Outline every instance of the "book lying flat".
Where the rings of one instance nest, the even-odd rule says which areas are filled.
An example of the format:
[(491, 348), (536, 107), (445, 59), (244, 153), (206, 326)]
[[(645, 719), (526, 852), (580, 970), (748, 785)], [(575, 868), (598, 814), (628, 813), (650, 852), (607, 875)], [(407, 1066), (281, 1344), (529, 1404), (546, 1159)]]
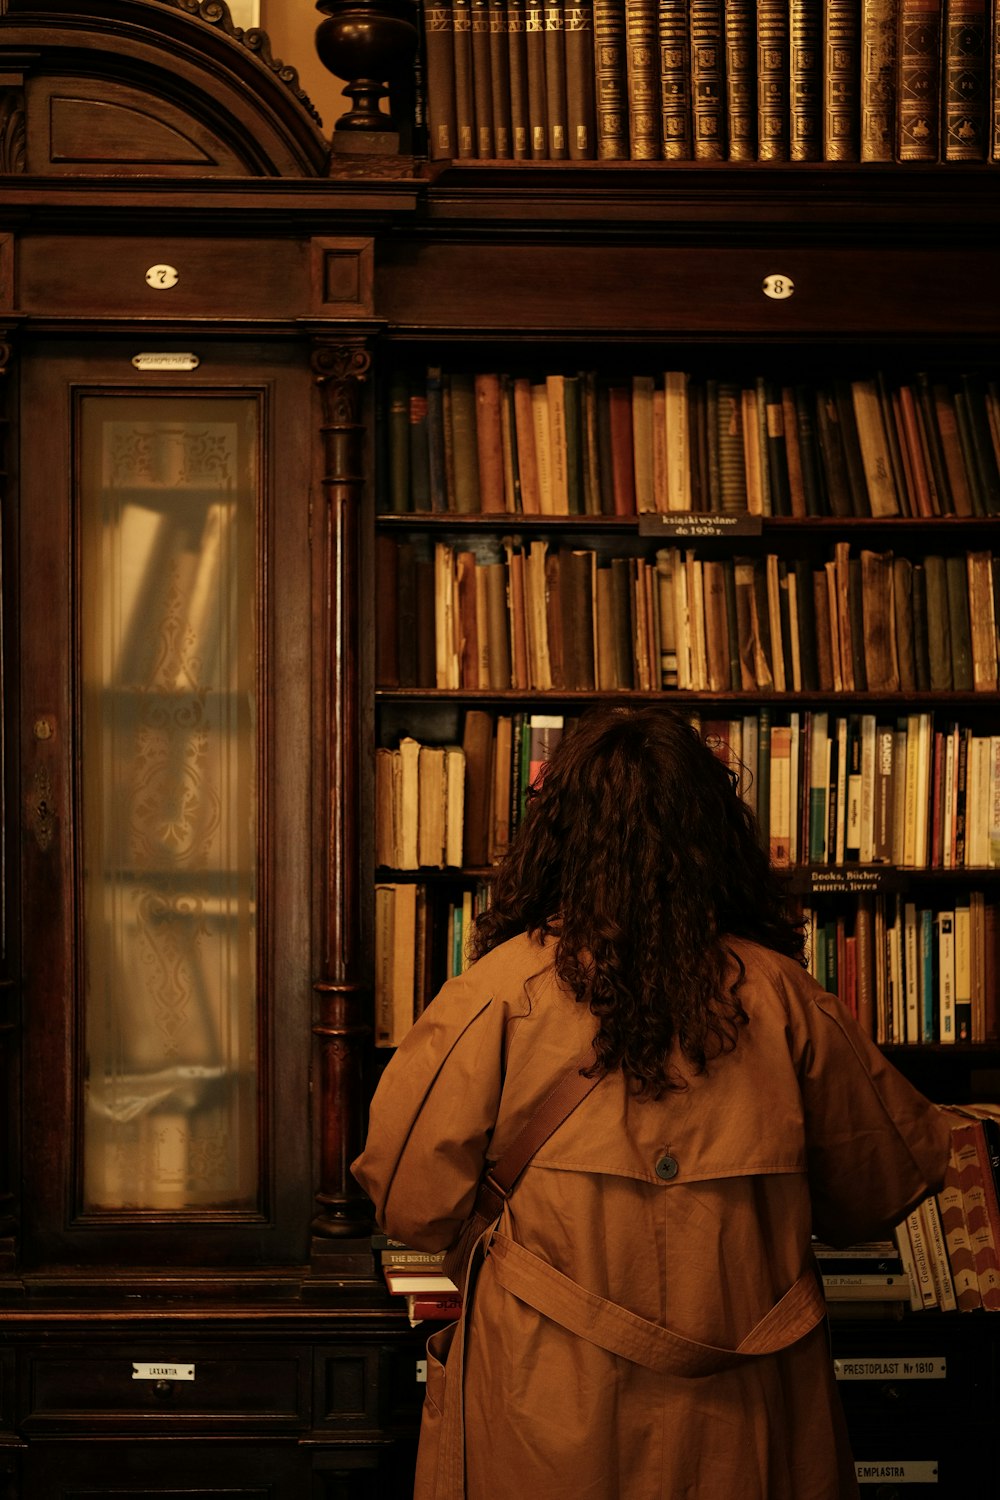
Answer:
[(432, 1271), (398, 1271), (385, 1266), (383, 1270), (389, 1291), (394, 1294), (440, 1296), (457, 1294), (458, 1288), (454, 1282), (442, 1272)]

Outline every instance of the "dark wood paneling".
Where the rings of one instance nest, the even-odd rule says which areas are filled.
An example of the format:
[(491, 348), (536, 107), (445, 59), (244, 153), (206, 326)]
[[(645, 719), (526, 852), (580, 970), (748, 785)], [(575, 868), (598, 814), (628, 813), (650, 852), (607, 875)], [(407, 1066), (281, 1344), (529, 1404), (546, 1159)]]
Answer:
[[(535, 335), (555, 331), (630, 332), (718, 339), (747, 336), (778, 340), (810, 334), (858, 337), (995, 334), (1000, 328), (1000, 296), (995, 253), (981, 249), (963, 253), (960, 275), (945, 275), (939, 252), (921, 247), (890, 249), (874, 258), (861, 249), (828, 249), (782, 243), (778, 237), (770, 246), (751, 244), (743, 248), (682, 248), (644, 244), (393, 242), (379, 256), (376, 277), (376, 314), (403, 328), (511, 332), (530, 328)], [(779, 275), (794, 283), (793, 295), (781, 301), (765, 295), (764, 280)]]
[[(249, 237), (199, 239), (165, 235), (62, 237), (58, 235), (28, 234), (20, 241), (15, 295), (18, 311), (38, 318), (100, 317), (107, 323), (119, 318), (223, 320), (229, 318), (293, 319), (307, 313), (311, 300), (311, 265), (307, 239), (262, 240)], [(146, 278), (152, 267), (172, 266), (177, 280), (156, 275)]]

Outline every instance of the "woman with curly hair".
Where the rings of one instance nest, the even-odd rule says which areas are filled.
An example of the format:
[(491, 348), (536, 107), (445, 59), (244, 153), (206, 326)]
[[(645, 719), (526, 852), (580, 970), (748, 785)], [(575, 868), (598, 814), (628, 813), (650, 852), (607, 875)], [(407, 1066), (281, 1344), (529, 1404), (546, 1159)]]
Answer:
[(626, 708), (590, 711), (559, 743), (493, 882), (491, 905), (476, 921), (468, 972), (448, 982), (399, 1047), (374, 1095), (366, 1150), (353, 1167), (387, 1233), (417, 1248), (445, 1249), (461, 1235), (484, 1171), (498, 1161), (562, 1079), (587, 1075), (592, 1086), (532, 1156), (481, 1245), (459, 1323), (432, 1336), (415, 1500), (840, 1500), (858, 1493), (829, 1356), (811, 1234), (839, 1245), (884, 1235), (943, 1180), (950, 1138), (948, 1117), (912, 1089), (802, 966), (802, 931), (790, 919), (734, 774), (674, 712)]

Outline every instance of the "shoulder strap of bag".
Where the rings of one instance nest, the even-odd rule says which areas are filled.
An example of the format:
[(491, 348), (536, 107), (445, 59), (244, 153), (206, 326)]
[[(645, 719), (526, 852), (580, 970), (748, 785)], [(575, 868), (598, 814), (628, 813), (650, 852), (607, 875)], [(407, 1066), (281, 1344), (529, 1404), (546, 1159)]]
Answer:
[(534, 1155), (571, 1113), (596, 1086), (604, 1075), (600, 1070), (587, 1077), (584, 1071), (596, 1066), (596, 1054), (592, 1047), (556, 1084), (518, 1134), (503, 1155), (486, 1172), (479, 1188), (474, 1210), (486, 1219), (499, 1217), (503, 1204), (521, 1173)]

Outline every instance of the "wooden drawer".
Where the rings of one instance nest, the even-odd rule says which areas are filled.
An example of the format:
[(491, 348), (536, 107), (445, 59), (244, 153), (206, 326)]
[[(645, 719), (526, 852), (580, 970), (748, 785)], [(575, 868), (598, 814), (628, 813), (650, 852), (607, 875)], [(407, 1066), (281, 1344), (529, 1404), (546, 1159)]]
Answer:
[[(95, 1500), (98, 1495), (120, 1500), (208, 1500), (208, 1496), (236, 1500), (298, 1500), (311, 1494), (309, 1457), (292, 1438), (280, 1443), (262, 1441), (248, 1434), (238, 1442), (187, 1442), (163, 1439), (91, 1440), (72, 1438), (44, 1438), (31, 1442), (23, 1459), (22, 1497), (29, 1500)], [(341, 1493), (354, 1500), (354, 1493), (348, 1488)]]
[(100, 318), (105, 326), (115, 320), (238, 319), (294, 320), (311, 312), (328, 316), (367, 316), (371, 311), (372, 243), (369, 238), (261, 239), (242, 237), (203, 239), (165, 235), (80, 236), (68, 242), (63, 235), (30, 234), (0, 249), (0, 306), (4, 306), (5, 285), (18, 311), (33, 317)]
[[(310, 1349), (296, 1346), (276, 1348), (259, 1345), (168, 1345), (162, 1343), (115, 1347), (68, 1345), (27, 1352), (21, 1395), (23, 1432), (87, 1429), (126, 1432), (170, 1427), (172, 1431), (211, 1429), (297, 1430), (308, 1426), (312, 1367)], [(193, 1369), (193, 1379), (179, 1378), (175, 1370)], [(134, 1378), (138, 1368), (143, 1378)]]
[(891, 246), (871, 255), (862, 248), (830, 249), (809, 245), (775, 244), (739, 248), (655, 246), (423, 243), (385, 247), (376, 263), (376, 314), (403, 329), (559, 332), (586, 328), (591, 335), (620, 331), (715, 339), (750, 335), (783, 341), (809, 335), (859, 338), (982, 335), (1000, 330), (1000, 257), (994, 251), (970, 248), (963, 256), (961, 276), (943, 275), (940, 253), (927, 248)]

